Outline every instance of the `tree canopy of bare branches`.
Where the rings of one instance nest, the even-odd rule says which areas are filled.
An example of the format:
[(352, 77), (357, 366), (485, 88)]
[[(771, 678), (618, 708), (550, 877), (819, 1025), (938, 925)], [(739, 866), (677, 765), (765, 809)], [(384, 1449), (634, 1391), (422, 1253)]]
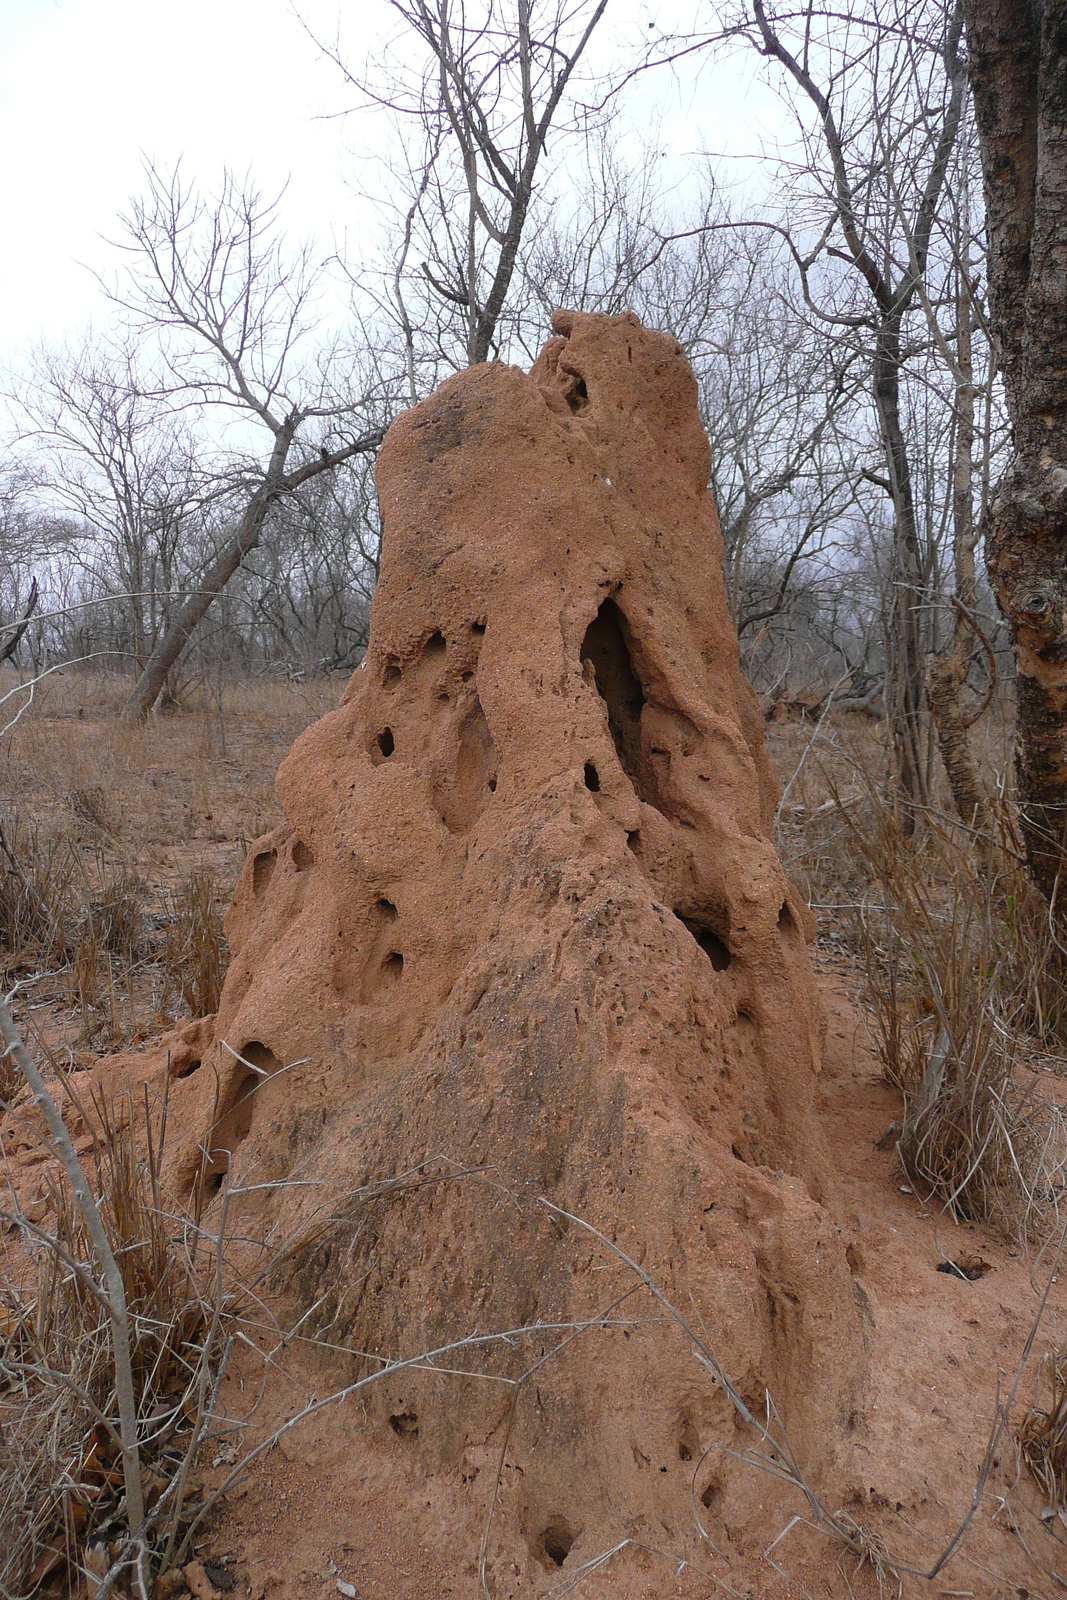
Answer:
[(354, 69), (345, 61), (339, 44), (330, 50), (364, 103), (389, 112), (397, 121), (403, 153), (392, 170), (406, 197), (399, 209), (390, 300), (406, 346), (411, 394), (414, 400), (416, 347), (431, 331), (440, 356), (457, 364), (486, 361), (497, 348), (497, 335), (519, 263), (520, 248), (543, 170), (551, 132), (562, 140), (564, 111), (574, 112), (571, 96), (587, 47), (605, 11), (608, 0), (482, 0), (471, 6), (450, 0), (388, 0), (400, 28), (373, 69)]
[(307, 247), (288, 257), (277, 224), (276, 205), (227, 175), (216, 198), (205, 201), (175, 173), (168, 179), (149, 167), (147, 196), (135, 202), (125, 222), (128, 273), (110, 292), (136, 329), (156, 337), (160, 352), (160, 392), (173, 408), (215, 408), (235, 413), (266, 441), (261, 456), (246, 452), (230, 469), (244, 484), (244, 505), (230, 534), (189, 593), (179, 602), (128, 699), (125, 716), (144, 717), (155, 703), (169, 673), (212, 602), (259, 543), (270, 509), (284, 496), (359, 455), (376, 450), (384, 431), (384, 397), (376, 372), (358, 397), (343, 388), (352, 379), (352, 363), (343, 381), (335, 372), (334, 352), (320, 345), (307, 362), (300, 359), (314, 322), (313, 305), (319, 274)]

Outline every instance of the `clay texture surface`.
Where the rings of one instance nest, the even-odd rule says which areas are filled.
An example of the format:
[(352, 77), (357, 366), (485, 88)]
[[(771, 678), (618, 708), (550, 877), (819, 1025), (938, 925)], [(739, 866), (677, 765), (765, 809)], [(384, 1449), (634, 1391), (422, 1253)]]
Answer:
[[(708, 1341), (748, 1404), (761, 1414), (769, 1390), (807, 1471), (831, 1496), (848, 1488), (848, 1438), (863, 1397), (863, 1336), (813, 1110), (822, 1020), (804, 935), (811, 921), (771, 843), (776, 790), (726, 604), (721, 543), (694, 380), (680, 345), (634, 318), (556, 313), (555, 332), (529, 375), (498, 363), (460, 373), (392, 425), (377, 467), (385, 538), (368, 651), (337, 709), (301, 736), (277, 775), (285, 825), (252, 847), (226, 922), (232, 957), (218, 1016), (170, 1052), (170, 1183), (210, 1223), (224, 1181), (249, 1191), (231, 1201), (234, 1225), (263, 1280), (316, 1310), (308, 1325), (339, 1346), (400, 1358), (469, 1334), (612, 1315), (613, 1325), (576, 1336), (519, 1388), (407, 1370), (367, 1392), (367, 1430), (410, 1451), (413, 1470), (460, 1473), (483, 1511), (496, 1498), (485, 1564), (496, 1595), (536, 1593), (621, 1538), (692, 1540), (694, 1502), (712, 1535), (745, 1537), (774, 1486), (723, 1452), (754, 1443), (677, 1329), (601, 1242), (540, 1204), (543, 1198), (592, 1224), (639, 1262)], [(564, 1332), (458, 1356), (453, 1365), (518, 1376)], [(158, 1051), (110, 1068), (115, 1088), (128, 1070), (159, 1078)]]

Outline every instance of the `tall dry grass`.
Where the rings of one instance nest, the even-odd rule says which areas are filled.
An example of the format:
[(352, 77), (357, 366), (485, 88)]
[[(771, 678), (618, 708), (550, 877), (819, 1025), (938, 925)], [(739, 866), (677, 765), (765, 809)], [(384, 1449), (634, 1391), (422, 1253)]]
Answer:
[(162, 953), (163, 968), (174, 991), (194, 1018), (214, 1014), (218, 1008), (228, 957), (216, 881), (210, 870), (201, 867), (189, 873), (166, 899), (169, 916)]
[[(117, 721), (127, 684), (103, 675), (70, 673), (49, 678), (0, 749), (0, 994), (16, 982), (19, 1005), (32, 1000), (34, 1036), (58, 1072), (64, 1038), (108, 1050), (169, 1021), (173, 1007), (202, 1015), (216, 1008), (227, 961), (220, 914), (250, 840), (278, 821), (272, 779), (278, 762), (298, 732), (337, 700), (338, 684), (239, 683), (134, 729)], [(52, 1580), (75, 1592), (84, 1572), (124, 1550), (147, 1574), (173, 1554), (187, 1524), (184, 1505), (193, 1455), (211, 1423), (231, 1306), (221, 1287), (222, 1237), (198, 1251), (195, 1220), (166, 1214), (158, 1191), (161, 1127), (137, 1144), (132, 1105), (118, 1122), (99, 1104), (83, 1120), (97, 1131), (87, 1157), (100, 1215), (123, 1281), (137, 1414), (140, 1473), (152, 1538), (133, 1539), (124, 1492), (115, 1341), (99, 1265), (62, 1165), (51, 1160), (46, 1222), (31, 1222), (13, 1195), (3, 1214), (22, 1242), (7, 1258), (33, 1270), (8, 1270), (0, 1300), (0, 1593), (23, 1593)], [(10, 1101), (18, 1086), (6, 1059), (0, 1098)]]
[[(0, 970), (22, 981), (39, 1025), (59, 1052), (114, 1050), (163, 1027), (185, 1011), (200, 1016), (215, 1009), (227, 959), (220, 918), (250, 842), (276, 825), (280, 815), (272, 787), (277, 766), (299, 731), (336, 703), (342, 682), (234, 679), (207, 693), (187, 689), (181, 705), (132, 728), (118, 718), (129, 684), (123, 676), (74, 670), (49, 677), (0, 747)], [(16, 682), (10, 667), (0, 668), (0, 693)]]
[[(48, 1579), (65, 1581), (71, 1593), (99, 1556), (132, 1546), (122, 1472), (115, 1360), (109, 1305), (101, 1286), (93, 1246), (60, 1164), (50, 1168), (49, 1222), (33, 1225), (22, 1212), (13, 1192), (0, 1217), (20, 1232), (32, 1276), (6, 1285), (0, 1310), (0, 1593), (26, 1595)], [(158, 1186), (165, 1117), (148, 1131), (147, 1147), (137, 1144), (132, 1103), (120, 1123), (103, 1103), (93, 1105), (89, 1121), (97, 1131), (86, 1161), (93, 1172), (96, 1203), (123, 1280), (137, 1422), (141, 1492), (160, 1549), (180, 1524), (182, 1512), (176, 1488), (203, 1427), (204, 1403), (220, 1353), (217, 1324), (228, 1308), (212, 1301), (213, 1278), (198, 1278), (190, 1258), (187, 1221), (166, 1215)]]
[[(108, 854), (165, 877), (170, 853), (193, 843), (215, 855), (214, 846), (248, 841), (275, 825), (278, 813), (272, 786), (277, 766), (299, 732), (336, 703), (344, 682), (335, 679), (296, 684), (271, 680), (236, 679), (223, 685), (220, 696), (190, 693), (180, 709), (155, 715), (145, 725), (121, 723), (118, 714), (130, 680), (102, 673), (70, 672), (44, 680), (35, 703), (0, 746), (0, 795), (5, 815), (15, 811), (80, 843), (102, 843)], [(12, 674), (0, 667), (0, 693)]]
[(957, 1217), (987, 1221), (1015, 1240), (1034, 1241), (1056, 1228), (1067, 1172), (1067, 1118), (1043, 1066), (1067, 1073), (1067, 962), (1060, 938), (1022, 868), (1011, 802), (1000, 770), (987, 760), (997, 741), (986, 731), (986, 777), (999, 834), (990, 868), (941, 789), (909, 833), (892, 792), (884, 735), (876, 725), (844, 719), (819, 730), (790, 730), (778, 743), (780, 771), (785, 769), (785, 801), (779, 817), (779, 844), (787, 866), (799, 878), (821, 918), (824, 951), (845, 958), (862, 978), (861, 996), (886, 1077), (904, 1096), (898, 1149), (904, 1172), (921, 1196)]
[(1028, 1409), (1017, 1432), (1023, 1460), (1053, 1506), (1061, 1506), (1067, 1503), (1067, 1347), (1049, 1353), (1043, 1364), (1042, 1378), (1048, 1389), (1048, 1398), (1039, 1392)]
[(0, 952), (6, 953), (12, 965), (62, 961), (67, 953), (67, 913), (76, 863), (66, 842), (33, 822), (27, 823), (16, 812), (8, 821), (0, 814)]
[(904, 1106), (898, 1149), (904, 1171), (924, 1200), (940, 1202), (956, 1219), (984, 1220), (1020, 1242), (1044, 1238), (1056, 1227), (1067, 1171), (1067, 1122), (1059, 1099), (1047, 1093), (1032, 1068), (1034, 1053), (1060, 1050), (1067, 1011), (1062, 954), (1042, 904), (1009, 856), (994, 872), (984, 870), (964, 831), (946, 818), (927, 818), (921, 842), (906, 839), (888, 806), (874, 834), (856, 832), (856, 844), (871, 866), (872, 887), (853, 914), (864, 963), (871, 1016), (886, 1077), (903, 1094)]

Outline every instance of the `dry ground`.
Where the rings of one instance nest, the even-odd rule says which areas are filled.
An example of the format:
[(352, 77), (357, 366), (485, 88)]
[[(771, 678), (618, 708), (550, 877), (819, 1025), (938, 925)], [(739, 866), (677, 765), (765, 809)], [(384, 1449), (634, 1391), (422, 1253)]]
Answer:
[[(55, 857), (57, 875), (68, 884), (68, 910), (77, 926), (117, 888), (134, 895), (136, 919), (132, 950), (106, 947), (86, 952), (97, 968), (95, 985), (75, 969), (57, 974), (52, 963), (19, 962), (16, 1014), (29, 1019), (65, 1061), (89, 1058), (95, 1049), (115, 1049), (160, 1030), (184, 1008), (162, 964), (165, 929), (175, 913), (175, 898), (192, 875), (202, 875), (218, 913), (225, 909), (249, 843), (277, 823), (279, 812), (273, 789), (274, 770), (299, 732), (335, 703), (344, 680), (299, 683), (248, 680), (229, 685), (218, 698), (192, 692), (184, 706), (152, 719), (144, 728), (122, 725), (117, 714), (128, 686), (122, 679), (73, 672), (53, 675), (38, 687), (35, 702), (0, 743), (0, 817), (9, 835), (27, 843), (35, 830), (40, 853)], [(0, 694), (14, 685), (14, 674), (0, 672)], [(0, 711), (0, 728), (19, 702), (10, 700)]]
[[(910, 1191), (891, 1148), (877, 1143), (902, 1107), (874, 1052), (853, 914), (871, 881), (833, 799), (834, 791), (858, 802), (885, 758), (876, 724), (855, 720), (846, 725), (781, 724), (769, 728), (770, 745), (786, 795), (779, 824), (782, 855), (819, 914), (818, 963), (829, 1022), (820, 1105), (838, 1187), (836, 1206), (862, 1242), (851, 1265), (869, 1340), (872, 1391), (857, 1446), (864, 1494), (848, 1511), (913, 1567), (928, 1564), (967, 1510), (999, 1392), (1010, 1388), (1048, 1274), (1051, 1254), (1025, 1249), (984, 1227), (954, 1223)], [(123, 682), (73, 673), (52, 677), (0, 746), (0, 815), (10, 836), (43, 845), (67, 862), (65, 913), (84, 927), (115, 884), (134, 884), (137, 924), (128, 942), (97, 940), (89, 953), (96, 977), (88, 984), (74, 957), (0, 949), (19, 1023), (60, 1069), (150, 1035), (187, 1011), (164, 953), (179, 897), (191, 874), (210, 874), (216, 912), (224, 907), (249, 843), (278, 820), (272, 775), (297, 732), (336, 701), (342, 683), (240, 682), (130, 730), (116, 721)], [(473, 1494), (454, 1481), (415, 1482), (398, 1439), (393, 1449), (367, 1443), (358, 1412), (339, 1408), (295, 1432), (225, 1502), (201, 1554), (223, 1563), (210, 1571), (251, 1600), (358, 1593), (362, 1600), (422, 1600), (472, 1593), (480, 1533)], [(679, 1552), (624, 1549), (576, 1583), (583, 1600), (614, 1595), (874, 1596), (881, 1587), (871, 1567), (857, 1574), (826, 1538), (797, 1523), (772, 1551), (781, 1573), (763, 1551), (804, 1507), (776, 1498), (762, 1545), (705, 1555), (678, 1572)], [(1003, 1439), (967, 1541), (935, 1582), (903, 1574), (903, 1594), (1048, 1599), (1067, 1591), (1067, 1525), (1041, 1516), (1045, 1500), (1022, 1468), (1011, 1433)], [(305, 1362), (295, 1340), (283, 1384), (262, 1392), (260, 1357), (249, 1352), (233, 1362), (224, 1404), (252, 1439), (324, 1381), (321, 1359)], [(1055, 1283), (1016, 1411), (1033, 1391), (1037, 1361), (1067, 1340), (1067, 1306)], [(1007, 717), (1000, 715), (983, 734), (987, 772), (1008, 769)], [(940, 1261), (976, 1251), (992, 1268), (975, 1283), (936, 1271)], [(209, 1446), (200, 1482), (208, 1488), (225, 1473), (233, 1446)], [(1056, 1093), (1067, 1064), (1045, 1054), (1043, 1066)], [(562, 1572), (558, 1594), (575, 1592)]]

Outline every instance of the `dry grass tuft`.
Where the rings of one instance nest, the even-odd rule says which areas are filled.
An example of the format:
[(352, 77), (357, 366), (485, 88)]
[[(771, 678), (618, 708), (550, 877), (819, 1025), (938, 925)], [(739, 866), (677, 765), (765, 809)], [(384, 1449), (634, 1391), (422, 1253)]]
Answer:
[[(1043, 1068), (1062, 1074), (1067, 1036), (1067, 956), (1049, 923), (1047, 909), (1022, 872), (1011, 804), (1002, 799), (993, 805), (999, 831), (995, 870), (985, 868), (968, 832), (957, 821), (946, 793), (921, 816), (910, 838), (891, 800), (890, 763), (883, 729), (842, 716), (809, 733), (793, 728), (769, 730), (784, 789), (777, 830), (780, 854), (820, 917), (820, 952), (859, 966), (866, 978), (864, 999), (886, 1077), (905, 1097), (899, 1152), (909, 1178), (925, 1201), (940, 1201), (957, 1219), (982, 1219), (1016, 1240), (1041, 1238), (1054, 1226), (1067, 1174), (1067, 1120)], [(1008, 758), (996, 748), (1008, 725), (991, 716), (983, 756), (991, 790), (1004, 791), (994, 763)]]
[(137, 873), (122, 871), (115, 877), (105, 878), (101, 889), (95, 893), (89, 880), (83, 886), (87, 901), (75, 924), (69, 952), (71, 997), (81, 1014), (81, 1039), (91, 1043), (102, 1035), (110, 1047), (119, 1047), (127, 1040), (129, 1017), (124, 1021), (122, 1000), (138, 955), (143, 929), (142, 899), (146, 888)]
[[(53, 1221), (48, 1229), (30, 1224), (14, 1202), (4, 1219), (18, 1225), (36, 1270), (36, 1283), (8, 1289), (0, 1316), (0, 1593), (26, 1593), (52, 1574), (74, 1580), (93, 1544), (112, 1541), (122, 1520), (123, 1476), (108, 1307), (98, 1287), (92, 1247), (66, 1181), (57, 1175), (52, 1182)], [(100, 1105), (95, 1108), (100, 1127), (91, 1156), (102, 1216), (122, 1273), (127, 1299), (145, 1500), (150, 1509), (182, 1467), (188, 1441), (199, 1420), (205, 1330), (211, 1315), (198, 1289), (178, 1228), (172, 1229), (159, 1204), (158, 1183), (161, 1148), (150, 1140), (148, 1157), (139, 1156), (132, 1131), (132, 1104), (127, 1123), (119, 1127)]]
[(142, 903), (145, 891), (144, 881), (136, 872), (121, 872), (118, 876), (105, 883), (101, 892), (90, 899), (86, 921), (96, 941), (103, 949), (130, 962), (134, 960), (143, 929)]
[(1047, 1357), (1046, 1370), (1050, 1393), (1047, 1408), (1036, 1399), (1028, 1410), (1020, 1426), (1018, 1436), (1022, 1456), (1032, 1474), (1043, 1489), (1051, 1506), (1067, 1504), (1067, 1348)]
[(1047, 919), (1014, 865), (992, 873), (982, 867), (964, 831), (947, 818), (928, 818), (920, 840), (906, 838), (891, 807), (876, 814), (874, 831), (863, 831), (850, 819), (853, 836), (868, 865), (872, 885), (855, 910), (857, 937), (863, 954), (873, 1021), (886, 1076), (904, 1095), (905, 1109), (898, 1149), (905, 1172), (924, 1200), (939, 1200), (956, 1219), (984, 1220), (1019, 1241), (1044, 1237), (1055, 1224), (1067, 1173), (1067, 1122), (1057, 1101), (1040, 1092), (1035, 1076), (1019, 1068), (1038, 1042), (1056, 1048), (1065, 1013), (1062, 961)]
[(163, 952), (163, 965), (169, 983), (194, 1017), (208, 1016), (217, 1010), (228, 959), (221, 912), (218, 906), (218, 891), (214, 876), (208, 868), (201, 867), (188, 874), (166, 901), (169, 918)]
[(8, 824), (0, 817), (0, 948), (8, 954), (7, 966), (38, 962), (45, 964), (66, 959), (68, 943), (68, 922), (75, 863), (67, 841), (43, 830), (36, 823), (25, 827), (17, 816)]
[(68, 802), (73, 815), (80, 821), (107, 834), (117, 834), (117, 829), (112, 817), (111, 807), (104, 789), (99, 785), (93, 784), (82, 787), (73, 787), (69, 793)]

